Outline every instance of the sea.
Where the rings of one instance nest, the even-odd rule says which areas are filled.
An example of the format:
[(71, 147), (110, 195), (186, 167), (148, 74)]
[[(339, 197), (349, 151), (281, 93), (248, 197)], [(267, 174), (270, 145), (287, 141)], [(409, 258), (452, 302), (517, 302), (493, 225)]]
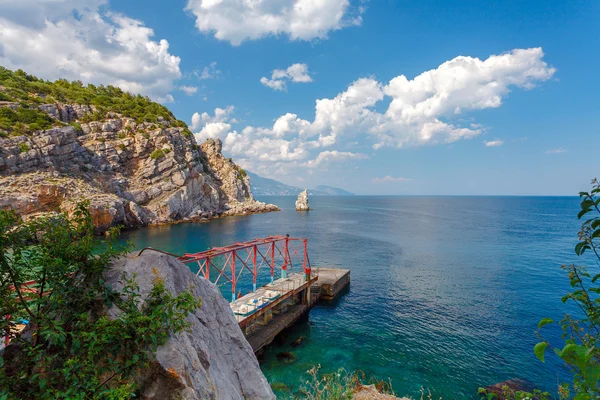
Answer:
[[(572, 306), (562, 303), (561, 298), (569, 289), (568, 278), (560, 265), (589, 263), (590, 268), (599, 268), (593, 260), (577, 258), (573, 249), (577, 242), (579, 197), (363, 196), (311, 196), (312, 212), (294, 211), (295, 198), (270, 196), (259, 199), (282, 207), (280, 212), (219, 219), (206, 223), (188, 223), (127, 231), (123, 236), (137, 248), (149, 246), (178, 254), (192, 252), (272, 235), (307, 237), (311, 265), (351, 269), (350, 289), (334, 303), (315, 306), (307, 319), (288, 331), (283, 339), (268, 348), (261, 360), (261, 368), (281, 397), (297, 394), (308, 379), (307, 371), (318, 365), (322, 373), (337, 372), (341, 367), (347, 371), (362, 371), (369, 378), (390, 381), (396, 394), (419, 398), (423, 389), (435, 398), (454, 399), (475, 399), (479, 387), (515, 378), (526, 380), (555, 394), (559, 383), (569, 379), (569, 371), (554, 354), (548, 354), (544, 364), (533, 355), (533, 346), (539, 341), (535, 332), (540, 318), (548, 317), (559, 321), (564, 312), (575, 312)], [(557, 346), (561, 345), (560, 328), (551, 326), (544, 329), (544, 336)], [(276, 356), (281, 352), (293, 352), (296, 362), (287, 363)], [(300, 347), (292, 348), (292, 342), (301, 336), (306, 338)]]

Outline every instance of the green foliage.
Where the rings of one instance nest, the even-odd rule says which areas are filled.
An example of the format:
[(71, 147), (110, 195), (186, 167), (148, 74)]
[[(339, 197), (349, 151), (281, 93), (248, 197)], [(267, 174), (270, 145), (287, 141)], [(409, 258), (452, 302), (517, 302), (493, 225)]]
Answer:
[[(600, 328), (600, 287), (597, 282), (600, 277), (600, 270), (592, 274), (586, 267), (571, 265), (561, 267), (567, 272), (573, 290), (562, 298), (563, 303), (570, 302), (575, 303), (581, 312), (581, 316), (577, 317), (566, 314), (559, 324), (563, 332), (564, 344), (555, 347), (541, 335), (540, 331), (544, 326), (553, 324), (553, 320), (545, 318), (540, 321), (537, 334), (541, 340), (534, 348), (535, 355), (543, 362), (546, 349), (551, 348), (556, 355), (569, 366), (573, 375), (573, 383), (563, 383), (559, 390), (560, 398), (570, 398), (571, 390), (575, 395), (574, 399), (580, 400), (600, 398), (600, 352), (599, 348)], [(600, 233), (600, 183), (595, 178), (592, 182), (592, 191), (580, 193), (581, 203), (581, 210), (578, 215), (579, 220), (586, 217), (579, 233), (579, 241), (575, 247), (576, 254), (580, 256), (590, 251), (600, 261), (599, 247)]]
[[(170, 332), (180, 332), (188, 328), (186, 316), (200, 305), (200, 301), (187, 292), (175, 297), (167, 291), (161, 278), (156, 276), (152, 290), (146, 299), (142, 300), (134, 280), (123, 280), (124, 289), (117, 291), (104, 285), (103, 275), (109, 263), (129, 249), (115, 245), (117, 230), (113, 228), (107, 241), (100, 249), (93, 233), (93, 223), (86, 204), (80, 204), (70, 220), (66, 215), (42, 218), (24, 223), (14, 212), (0, 211), (0, 314), (11, 318), (1, 318), (0, 329), (11, 338), (11, 343), (0, 358), (0, 399), (129, 399), (137, 393), (136, 374), (150, 362), (157, 347), (165, 342)], [(22, 334), (17, 333), (17, 323), (23, 319), (29, 320)], [(118, 317), (109, 318), (106, 311), (112, 307), (118, 311)]]
[(24, 142), (23, 142), (19, 144), (19, 147), (20, 153), (24, 153), (30, 150), (30, 148), (28, 144)]
[[(102, 85), (96, 86), (91, 84), (85, 85), (79, 81), (72, 82), (62, 79), (52, 82), (41, 80), (20, 70), (14, 72), (0, 66), (0, 84), (6, 88), (5, 92), (0, 92), (0, 101), (10, 101), (21, 102), (25, 111), (18, 118), (24, 118), (29, 121), (14, 120), (14, 116), (2, 114), (9, 108), (0, 108), (0, 130), (6, 130), (12, 132), (11, 128), (15, 122), (21, 122), (26, 124), (38, 123), (41, 129), (48, 129), (55, 121), (42, 111), (37, 110), (38, 105), (44, 103), (51, 103), (56, 101), (69, 104), (79, 104), (93, 106), (97, 111), (81, 118), (80, 122), (91, 122), (105, 119), (108, 112), (113, 112), (121, 114), (125, 117), (133, 118), (137, 123), (144, 122), (157, 123), (159, 117), (189, 131), (185, 122), (176, 120), (170, 110), (164, 106), (152, 101), (146, 96), (134, 95), (115, 87)], [(191, 132), (183, 132), (184, 136), (191, 137)]]
[(237, 172), (237, 177), (239, 180), (243, 180), (247, 175), (246, 171), (242, 168), (237, 165), (236, 164), (234, 168), (235, 168)]
[(163, 149), (156, 149), (151, 153), (150, 158), (153, 160), (157, 160), (162, 158), (165, 157), (166, 154), (170, 153), (170, 149), (166, 148), (161, 148)]
[[(303, 399), (314, 400), (351, 400), (357, 391), (365, 384), (366, 376), (362, 371), (357, 371), (350, 373), (342, 368), (333, 373), (327, 374), (320, 374), (320, 366), (311, 368), (308, 372), (310, 378), (301, 386), (300, 391)], [(395, 395), (389, 382), (372, 379), (366, 384), (372, 384), (379, 393)]]
[(70, 124), (75, 130), (78, 134), (82, 134), (83, 132), (83, 130), (80, 124), (76, 122), (71, 122)]
[[(547, 392), (543, 392), (540, 390), (536, 389), (531, 392), (523, 391), (514, 391), (506, 385), (502, 387), (502, 394), (504, 399), (509, 400), (550, 400), (550, 394)], [(479, 395), (487, 400), (491, 400), (498, 399), (498, 395), (490, 392), (484, 388), (479, 388), (478, 391)]]
[(28, 134), (38, 130), (47, 129), (51, 128), (55, 122), (44, 112), (39, 110), (26, 108), (21, 106), (16, 112), (9, 108), (5, 107), (0, 107), (0, 129), (8, 132), (12, 134), (16, 134), (20, 135), (24, 134)]

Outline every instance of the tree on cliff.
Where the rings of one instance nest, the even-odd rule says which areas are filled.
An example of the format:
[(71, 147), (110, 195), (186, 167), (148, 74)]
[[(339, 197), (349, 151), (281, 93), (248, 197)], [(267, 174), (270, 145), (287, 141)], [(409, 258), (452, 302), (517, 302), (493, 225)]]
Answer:
[(110, 263), (127, 251), (127, 246), (117, 246), (115, 240), (117, 230), (113, 230), (108, 240), (101, 244), (94, 235), (92, 221), (85, 204), (78, 206), (72, 218), (62, 215), (41, 218), (24, 223), (12, 212), (0, 210), (0, 330), (11, 342), (0, 355), (0, 399), (55, 399), (59, 398), (80, 399), (129, 399), (137, 390), (136, 373), (150, 362), (157, 347), (165, 342), (170, 334), (183, 331), (187, 328), (186, 316), (200, 306), (200, 301), (187, 292), (174, 297), (167, 291), (160, 277), (156, 276), (153, 289), (146, 300), (141, 300), (134, 280), (124, 281), (124, 290), (116, 291), (104, 285), (103, 274)]
[(570, 302), (574, 303), (579, 311), (578, 315), (565, 314), (560, 323), (563, 333), (564, 343), (556, 348), (540, 334), (540, 329), (545, 326), (554, 322), (551, 318), (545, 318), (540, 321), (538, 327), (538, 336), (543, 340), (534, 347), (534, 353), (543, 362), (545, 358), (545, 352), (547, 348), (552, 348), (556, 354), (569, 366), (573, 374), (573, 383), (563, 383), (559, 389), (560, 398), (569, 398), (573, 395), (576, 400), (596, 399), (600, 397), (600, 320), (600, 273), (597, 269), (600, 259), (600, 183), (596, 179), (592, 182), (593, 186), (591, 192), (581, 192), (581, 210), (578, 215), (579, 219), (586, 218), (579, 233), (579, 242), (575, 248), (576, 255), (581, 256), (590, 251), (596, 259), (596, 272), (583, 266), (569, 265), (561, 267), (567, 272), (573, 291), (565, 295), (562, 299), (563, 303)]

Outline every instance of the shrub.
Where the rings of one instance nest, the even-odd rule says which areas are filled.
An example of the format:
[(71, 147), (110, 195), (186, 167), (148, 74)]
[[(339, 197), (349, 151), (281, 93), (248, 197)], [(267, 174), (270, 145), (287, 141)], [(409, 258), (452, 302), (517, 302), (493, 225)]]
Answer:
[[(575, 303), (582, 314), (580, 318), (571, 315), (565, 314), (559, 324), (563, 332), (564, 344), (555, 347), (541, 335), (540, 330), (547, 325), (555, 323), (551, 318), (544, 318), (539, 322), (537, 334), (541, 341), (534, 346), (534, 353), (544, 363), (546, 349), (550, 347), (557, 356), (570, 368), (573, 375), (573, 383), (563, 383), (559, 389), (560, 398), (570, 398), (572, 391), (575, 395), (574, 399), (594, 399), (600, 397), (600, 331), (598, 327), (600, 323), (600, 273), (596, 270), (593, 274), (585, 266), (563, 265), (562, 269), (567, 272), (573, 291), (563, 296), (562, 301)], [(586, 251), (592, 252), (594, 257), (600, 260), (600, 183), (595, 178), (592, 182), (592, 191), (580, 193), (581, 203), (581, 210), (578, 216), (579, 220), (586, 217), (579, 232), (579, 241), (574, 250), (578, 256), (582, 256)], [(600, 265), (596, 263), (595, 269)]]
[(168, 149), (156, 149), (151, 153), (150, 158), (153, 160), (157, 160), (162, 158), (171, 151)]
[(75, 130), (78, 134), (82, 134), (83, 132), (82, 126), (78, 123), (76, 122), (72, 122), (68, 125), (71, 125)]
[(118, 138), (121, 139), (123, 139), (127, 137), (127, 135), (123, 132), (119, 132), (118, 134)]
[[(200, 300), (186, 292), (174, 297), (166, 289), (161, 279), (157, 277), (148, 298), (141, 302), (138, 288), (133, 280), (124, 280), (124, 289), (118, 291), (104, 286), (103, 273), (111, 262), (127, 251), (128, 247), (119, 247), (114, 240), (118, 231), (113, 229), (106, 243), (100, 245), (94, 236), (92, 220), (86, 204), (79, 204), (70, 220), (66, 215), (43, 218), (24, 223), (14, 212), (0, 211), (0, 310), (2, 315), (12, 315), (9, 319), (0, 318), (0, 328), (9, 334), (11, 344), (0, 358), (0, 399), (128, 399), (134, 397), (137, 387), (135, 376), (140, 369), (147, 368), (157, 347), (165, 342), (170, 333), (187, 329), (186, 316), (200, 306)], [(16, 321), (28, 320), (27, 331), (32, 334), (21, 335), (16, 333)], [(109, 319), (105, 311), (112, 306), (117, 307), (121, 313), (117, 319)], [(35, 295), (25, 289), (24, 282), (35, 281)]]
[(360, 391), (361, 387), (366, 384), (373, 384), (379, 393), (394, 395), (391, 383), (377, 380), (372, 378), (366, 383), (366, 375), (361, 371), (357, 371), (350, 373), (342, 368), (333, 373), (327, 374), (320, 374), (320, 366), (309, 369), (308, 373), (310, 378), (301, 386), (300, 391), (302, 398), (312, 400), (349, 400), (353, 399), (356, 392)]
[(30, 150), (30, 148), (28, 144), (24, 142), (23, 142), (19, 144), (19, 147), (20, 153), (24, 153)]

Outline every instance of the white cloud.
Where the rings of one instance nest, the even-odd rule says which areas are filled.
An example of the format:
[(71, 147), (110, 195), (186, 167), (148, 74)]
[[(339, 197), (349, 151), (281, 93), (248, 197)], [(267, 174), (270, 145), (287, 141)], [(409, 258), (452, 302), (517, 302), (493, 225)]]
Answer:
[(362, 20), (361, 15), (364, 11), (364, 7), (351, 7), (350, 0), (330, 0), (324, 1), (304, 0), (188, 0), (186, 10), (196, 17), (195, 26), (201, 33), (214, 34), (215, 39), (227, 41), (236, 46), (247, 40), (259, 39), (271, 35), (286, 35), (292, 40), (311, 40), (316, 38), (325, 39), (330, 31), (334, 31), (349, 26), (361, 24)]
[(568, 151), (562, 148), (555, 148), (557, 149), (552, 149), (545, 152), (545, 154), (549, 154), (551, 155), (555, 154), (559, 154), (567, 152)]
[[(461, 56), (444, 63), (435, 69), (424, 72), (411, 80), (401, 74), (386, 84), (371, 77), (357, 79), (335, 97), (316, 100), (314, 120), (304, 119), (291, 111), (275, 119), (272, 126), (249, 126), (233, 129), (232, 108), (220, 111), (221, 118), (195, 113), (191, 127), (199, 138), (219, 136), (224, 142), (224, 150), (254, 170), (278, 171), (283, 173), (309, 166), (313, 167), (345, 157), (348, 163), (357, 159), (349, 154), (363, 154), (366, 150), (354, 150), (369, 145), (377, 149), (384, 146), (400, 148), (404, 147), (441, 144), (474, 137), (486, 131), (485, 127), (461, 115), (473, 110), (499, 107), (512, 88), (532, 89), (535, 84), (550, 79), (555, 71), (542, 60), (544, 54), (539, 47), (490, 56), (485, 60)], [(232, 127), (227, 133), (225, 125), (206, 126), (219, 121)], [(500, 140), (487, 142), (498, 146)], [(380, 104), (389, 99), (387, 108)], [(346, 152), (351, 147), (355, 153)]]
[(289, 81), (297, 83), (309, 83), (313, 81), (309, 74), (307, 64), (296, 63), (284, 70), (280, 69), (276, 69), (272, 71), (271, 79), (263, 77), (259, 80), (263, 85), (275, 90), (282, 91), (287, 91), (287, 82)]
[(501, 140), (495, 139), (497, 140), (488, 141), (484, 141), (485, 146), (488, 147), (495, 147), (500, 146), (504, 144), (505, 143)]
[(374, 178), (373, 177), (372, 182), (377, 184), (386, 183), (402, 183), (412, 181), (412, 179), (411, 178), (397, 177), (393, 177), (389, 175), (387, 175), (387, 176), (379, 178)]
[(193, 86), (181, 86), (180, 85), (179, 90), (183, 91), (186, 95), (191, 96), (196, 93), (197, 93), (198, 89), (197, 87)]
[(201, 70), (196, 70), (194, 71), (194, 75), (200, 80), (216, 79), (221, 75), (222, 71), (220, 71), (217, 67), (217, 62), (213, 62), (208, 65), (210, 66), (206, 66)]
[(368, 157), (365, 154), (348, 152), (340, 152), (335, 150), (333, 151), (324, 151), (318, 154), (316, 158), (313, 160), (308, 161), (305, 165), (310, 168), (314, 168), (333, 161), (338, 161), (352, 159), (364, 159)]
[(112, 84), (130, 92), (145, 94), (158, 101), (168, 102), (173, 100), (171, 92), (174, 88), (174, 82), (181, 77), (179, 57), (170, 54), (168, 40), (153, 41), (154, 31), (142, 22), (108, 10), (105, 0), (46, 0), (0, 1), (0, 64), (10, 69), (21, 69), (45, 79), (65, 78), (98, 84)]
[(231, 115), (234, 110), (234, 106), (229, 106), (223, 109), (221, 108), (216, 108), (213, 115), (203, 112), (202, 114), (194, 113), (192, 117), (192, 122), (188, 129), (199, 132), (194, 133), (197, 143), (201, 143), (209, 138), (213, 139), (222, 138), (230, 131), (232, 127), (231, 123), (238, 122), (234, 119), (231, 119)]

